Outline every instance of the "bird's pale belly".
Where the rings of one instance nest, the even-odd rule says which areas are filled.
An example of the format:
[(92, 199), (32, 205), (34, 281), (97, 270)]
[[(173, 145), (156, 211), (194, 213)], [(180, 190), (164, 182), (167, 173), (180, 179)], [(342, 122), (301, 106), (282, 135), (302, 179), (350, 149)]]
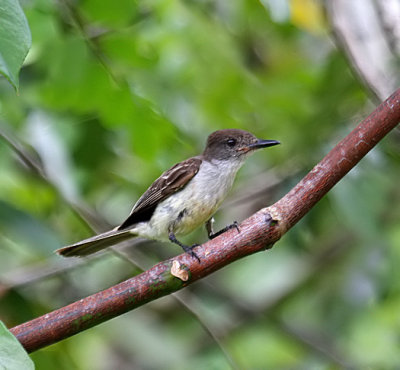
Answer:
[(149, 222), (138, 223), (132, 230), (133, 233), (137, 232), (141, 236), (159, 240), (168, 240), (169, 233), (172, 232), (176, 235), (186, 235), (202, 225), (212, 217), (224, 199), (232, 185), (237, 168), (224, 171), (210, 163), (203, 163), (202, 166), (208, 166), (209, 170), (207, 176), (196, 175), (186, 187), (159, 203), (154, 212)]
[(151, 222), (151, 227), (153, 231), (157, 230), (158, 235), (151, 237), (159, 239), (167, 239), (170, 231), (177, 235), (184, 235), (188, 234), (205, 223), (208, 219), (209, 220), (216, 211), (220, 204), (221, 200), (217, 202), (214, 200), (211, 204), (203, 201), (197, 201), (192, 198), (190, 202), (183, 202), (181, 203), (177, 202), (173, 205), (168, 204), (160, 204), (156, 211), (158, 215), (152, 219), (158, 222)]
[(218, 208), (224, 197), (218, 194), (214, 194), (211, 199), (203, 198), (182, 196), (167, 199), (158, 205), (152, 218), (149, 223), (139, 223), (131, 232), (139, 232), (141, 236), (159, 240), (168, 240), (169, 233), (173, 232), (176, 236), (188, 234), (204, 224), (208, 220), (211, 218)]
[(198, 204), (192, 204), (190, 209), (186, 209), (181, 212), (176, 221), (172, 225), (174, 232), (178, 235), (185, 235), (191, 232), (206, 223), (212, 216), (216, 211), (219, 205), (219, 204), (211, 208), (204, 206), (205, 205), (200, 203)]

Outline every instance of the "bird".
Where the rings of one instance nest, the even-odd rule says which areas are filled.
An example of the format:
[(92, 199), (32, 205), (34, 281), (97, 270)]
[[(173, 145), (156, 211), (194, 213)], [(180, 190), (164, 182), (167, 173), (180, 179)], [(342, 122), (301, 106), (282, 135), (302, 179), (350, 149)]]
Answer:
[(188, 234), (204, 223), (210, 240), (230, 229), (235, 228), (239, 231), (237, 221), (219, 231), (214, 233), (213, 228), (213, 216), (232, 187), (236, 174), (250, 155), (259, 149), (274, 146), (281, 143), (276, 140), (267, 140), (259, 139), (249, 132), (238, 129), (224, 129), (213, 132), (208, 136), (205, 148), (201, 155), (195, 156), (176, 164), (160, 175), (137, 201), (129, 215), (120, 225), (111, 230), (56, 250), (59, 255), (66, 257), (79, 256), (86, 256), (134, 237), (142, 237), (162, 241), (170, 241), (178, 245), (188, 254), (200, 261), (194, 249), (198, 244), (188, 246), (179, 241), (177, 237)]

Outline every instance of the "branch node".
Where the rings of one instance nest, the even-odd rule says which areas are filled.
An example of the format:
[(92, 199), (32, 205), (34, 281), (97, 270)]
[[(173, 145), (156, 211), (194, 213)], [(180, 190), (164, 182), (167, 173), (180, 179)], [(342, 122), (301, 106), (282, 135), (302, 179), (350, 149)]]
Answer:
[(188, 271), (186, 266), (182, 264), (181, 264), (176, 260), (175, 259), (172, 263), (172, 266), (170, 271), (171, 275), (172, 275), (178, 278), (183, 281), (188, 281), (189, 279), (189, 271)]
[(272, 206), (265, 208), (261, 210), (265, 217), (265, 221), (268, 227), (277, 227), (277, 228), (279, 232), (279, 239), (286, 232), (288, 228), (284, 221), (284, 218), (281, 211), (280, 210), (276, 205), (272, 205)]

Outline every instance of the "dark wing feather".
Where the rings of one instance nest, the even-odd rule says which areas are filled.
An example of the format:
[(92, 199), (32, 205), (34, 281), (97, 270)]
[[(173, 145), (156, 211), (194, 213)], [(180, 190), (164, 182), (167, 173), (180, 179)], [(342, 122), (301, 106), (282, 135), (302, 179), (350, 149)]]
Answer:
[(96, 252), (100, 250), (108, 247), (135, 236), (128, 231), (130, 230), (112, 230), (107, 232), (94, 236), (78, 242), (72, 245), (67, 246), (59, 249), (56, 252), (64, 257), (79, 256), (79, 257), (88, 255)]
[(123, 230), (139, 222), (148, 221), (151, 217), (158, 204), (172, 194), (184, 188), (187, 184), (199, 170), (202, 160), (196, 157), (194, 157), (186, 160), (175, 165), (171, 168), (163, 173), (147, 190), (136, 203), (128, 218), (118, 227), (118, 230)]

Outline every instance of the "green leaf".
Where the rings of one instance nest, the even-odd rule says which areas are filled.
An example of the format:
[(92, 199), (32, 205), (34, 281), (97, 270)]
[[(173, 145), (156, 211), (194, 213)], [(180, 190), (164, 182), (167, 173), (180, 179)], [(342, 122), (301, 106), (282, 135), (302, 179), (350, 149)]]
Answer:
[(32, 361), (20, 343), (15, 337), (14, 335), (9, 332), (1, 320), (0, 322), (0, 368), (8, 370), (25, 370), (34, 369), (34, 365)]
[(0, 3), (0, 73), (4, 75), (18, 92), (19, 82), (18, 77), (20, 69), (31, 45), (31, 35), (28, 23), (18, 1), (19, 0), (2, 0)]

